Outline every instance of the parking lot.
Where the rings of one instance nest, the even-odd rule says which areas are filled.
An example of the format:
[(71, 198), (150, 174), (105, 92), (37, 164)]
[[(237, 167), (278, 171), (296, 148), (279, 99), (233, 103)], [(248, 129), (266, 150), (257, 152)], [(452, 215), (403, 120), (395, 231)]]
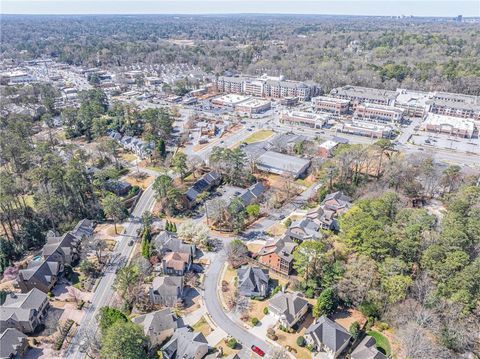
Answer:
[(409, 141), (413, 144), (427, 147), (431, 148), (448, 149), (461, 152), (468, 153), (480, 154), (480, 139), (476, 138), (472, 139), (463, 138), (452, 136), (445, 134), (436, 134), (430, 133), (424, 132), (426, 133), (417, 133), (412, 135)]

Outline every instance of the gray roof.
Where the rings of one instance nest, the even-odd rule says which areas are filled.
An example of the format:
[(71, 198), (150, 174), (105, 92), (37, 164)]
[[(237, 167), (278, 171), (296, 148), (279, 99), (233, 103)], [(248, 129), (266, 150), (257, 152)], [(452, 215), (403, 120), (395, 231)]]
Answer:
[(260, 182), (256, 183), (250, 187), (238, 197), (242, 202), (245, 206), (247, 206), (257, 200), (262, 195), (265, 190), (265, 186)]
[(343, 347), (343, 345), (351, 339), (351, 336), (346, 329), (341, 326), (335, 322), (331, 320), (325, 316), (322, 316), (313, 324), (306, 330), (305, 335), (311, 335), (313, 339), (318, 346), (322, 344), (330, 349), (336, 353)]
[(184, 243), (173, 234), (166, 231), (162, 231), (155, 239), (155, 245), (156, 249), (160, 252), (172, 252), (187, 253), (193, 256), (195, 255), (195, 246), (193, 245)]
[(308, 301), (303, 298), (299, 292), (289, 293), (280, 292), (270, 299), (269, 305), (275, 308), (279, 315), (284, 315), (287, 323), (292, 323), (296, 315), (306, 306), (308, 306)]
[(27, 339), (27, 336), (16, 329), (12, 328), (7, 328), (4, 332), (0, 334), (0, 358), (10, 358), (17, 354), (18, 349), (23, 346)]
[(311, 162), (310, 160), (301, 158), (272, 151), (267, 151), (261, 155), (257, 159), (257, 166), (261, 166), (263, 170), (276, 171), (284, 173), (289, 173), (297, 176), (307, 169)]
[(178, 289), (183, 289), (183, 276), (161, 276), (159, 277), (155, 277), (152, 283), (152, 289), (157, 292), (162, 296), (176, 296), (178, 292)]
[(79, 238), (70, 233), (67, 233), (60, 237), (48, 237), (47, 242), (44, 246), (42, 250), (42, 256), (46, 257), (47, 256), (51, 255), (56, 252), (59, 252), (60, 254), (69, 255), (71, 254), (73, 248), (77, 245)]
[(164, 309), (142, 315), (138, 316), (131, 321), (143, 327), (145, 335), (151, 337), (155, 335), (164, 331), (172, 329), (177, 329), (177, 323), (175, 315), (174, 315), (169, 307)]
[(39, 260), (30, 262), (26, 269), (20, 270), (19, 272), (22, 276), (24, 280), (29, 280), (35, 276), (39, 281), (43, 282), (46, 286), (50, 285), (53, 277), (57, 276), (60, 271), (60, 263), (52, 258), (52, 256), (50, 256), (44, 260)]
[(351, 354), (351, 359), (386, 359), (387, 356), (380, 352), (376, 347), (376, 342), (374, 338), (370, 336), (366, 336), (358, 345), (355, 349)]
[(185, 326), (176, 330), (172, 337), (162, 348), (162, 353), (166, 359), (193, 359), (198, 350), (203, 350), (206, 354), (208, 351), (208, 343), (203, 334), (197, 332), (193, 332)]
[(252, 293), (261, 293), (266, 296), (266, 293), (261, 292), (266, 292), (266, 288), (268, 288), (268, 280), (269, 282), (268, 270), (257, 267), (247, 267), (245, 268), (240, 268), (237, 272), (239, 280), (238, 283), (238, 287), (240, 294), (246, 295)]
[(86, 219), (84, 219), (79, 221), (75, 227), (70, 233), (77, 237), (81, 239), (84, 236), (92, 236), (94, 231), (93, 226), (94, 228), (94, 224), (92, 220)]
[(337, 209), (349, 207), (352, 199), (341, 192), (339, 191), (332, 193), (328, 194), (322, 202), (323, 205), (326, 202), (331, 200), (335, 200), (339, 204), (335, 206), (334, 205), (334, 209)]
[(186, 194), (187, 198), (191, 201), (195, 200), (200, 193), (204, 192), (209, 190), (221, 180), (221, 173), (213, 171), (204, 175), (199, 179), (187, 190)]
[(6, 296), (4, 303), (0, 307), (0, 320), (5, 321), (11, 318), (16, 321), (19, 322), (29, 321), (32, 316), (32, 311), (39, 311), (43, 304), (47, 299), (47, 295), (39, 289), (34, 288), (27, 293), (12, 293)]
[(259, 255), (265, 255), (274, 252), (283, 259), (288, 262), (290, 262), (294, 259), (292, 254), (297, 244), (291, 240), (289, 236), (285, 236), (271, 241), (267, 241), (266, 245), (259, 251)]
[[(300, 220), (292, 223), (289, 228), (288, 235), (294, 238), (300, 239), (313, 238), (317, 238), (321, 236), (319, 232), (320, 226), (307, 217)], [(300, 236), (292, 232), (292, 229), (296, 229), (297, 228), (303, 231), (304, 235)]]
[(354, 99), (359, 98), (366, 98), (370, 100), (383, 101), (387, 103), (395, 99), (398, 95), (396, 91), (380, 89), (355, 86), (348, 85), (343, 87), (335, 88), (331, 90), (330, 95), (334, 96), (344, 96), (348, 98)]

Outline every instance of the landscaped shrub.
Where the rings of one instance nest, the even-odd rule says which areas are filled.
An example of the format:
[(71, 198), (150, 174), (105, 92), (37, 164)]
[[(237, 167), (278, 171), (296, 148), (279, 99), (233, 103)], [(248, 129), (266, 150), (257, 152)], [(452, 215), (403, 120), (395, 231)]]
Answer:
[(272, 291), (271, 294), (272, 297), (276, 294), (281, 291), (282, 288), (281, 285), (276, 286)]
[(368, 317), (367, 321), (365, 325), (365, 330), (367, 330), (367, 331), (371, 329), (371, 328), (375, 323), (375, 318), (373, 317)]
[(360, 333), (360, 325), (358, 321), (354, 321), (350, 326), (349, 328), (349, 332), (355, 340), (357, 338)]
[(231, 348), (231, 349), (235, 349), (237, 345), (237, 340), (234, 338), (230, 338), (227, 342), (227, 346)]
[(303, 336), (299, 336), (298, 338), (297, 336), (296, 342), (298, 346), (302, 347), (306, 344), (305, 339)]
[(382, 332), (389, 329), (389, 325), (387, 323), (383, 322), (379, 322), (378, 324), (377, 322), (377, 327), (378, 327), (381, 332), (382, 330)]
[(315, 293), (313, 288), (308, 288), (305, 292), (305, 296), (308, 298), (313, 298)]
[(253, 326), (256, 326), (259, 322), (258, 318), (254, 317), (251, 321)]
[(74, 321), (70, 319), (69, 318), (59, 330), (59, 334), (56, 339), (54, 345), (54, 349), (58, 351), (62, 348), (64, 342), (71, 328), (74, 323)]
[(309, 351), (313, 352), (314, 349), (312, 345), (311, 344), (307, 344), (306, 347)]
[(269, 311), (268, 307), (266, 307), (263, 309), (263, 313), (266, 315), (270, 314), (269, 313)]

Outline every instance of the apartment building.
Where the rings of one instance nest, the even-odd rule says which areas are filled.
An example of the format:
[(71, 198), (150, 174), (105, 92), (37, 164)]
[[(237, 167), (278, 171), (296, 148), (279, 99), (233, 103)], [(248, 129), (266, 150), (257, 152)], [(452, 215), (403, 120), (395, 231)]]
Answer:
[(432, 113), (463, 118), (468, 118), (476, 120), (480, 120), (480, 97), (478, 96), (441, 92), (436, 92), (430, 95), (431, 98), (427, 102), (428, 111)]
[(279, 99), (287, 97), (296, 97), (302, 100), (307, 100), (314, 96), (320, 92), (319, 87), (314, 83), (309, 84), (297, 81), (285, 80), (283, 76), (277, 77), (272, 77), (265, 74), (259, 77), (245, 76), (231, 77), (233, 76), (220, 76), (215, 81), (216, 87), (219, 92), (228, 93), (241, 93), (258, 97), (278, 98)]
[(379, 89), (356, 86), (347, 85), (347, 86), (336, 88), (331, 90), (330, 95), (333, 97), (343, 99), (350, 100), (354, 108), (359, 104), (365, 103), (365, 102), (374, 104), (387, 105), (393, 105), (394, 101), (398, 94), (394, 91)]
[(440, 133), (444, 133), (460, 137), (467, 138), (472, 138), (475, 131), (475, 124), (473, 120), (462, 118), (444, 115), (429, 113), (422, 124), (421, 129), (426, 131)]
[(403, 119), (403, 117), (405, 110), (400, 108), (397, 108), (393, 106), (382, 105), (371, 103), (363, 103), (356, 106), (354, 118), (363, 121), (375, 122), (386, 123), (400, 123)]
[(427, 92), (413, 91), (408, 90), (404, 89), (397, 89), (398, 95), (394, 102), (394, 106), (405, 110), (404, 116), (415, 117), (423, 117), (427, 110), (427, 102), (429, 98), (429, 94)]
[(300, 126), (312, 128), (321, 128), (327, 123), (331, 116), (327, 114), (317, 114), (308, 112), (296, 111), (290, 111), (282, 113), (280, 117), (280, 123), (287, 124), (295, 126)]
[(318, 96), (311, 99), (312, 105), (314, 109), (320, 111), (333, 113), (338, 115), (347, 113), (349, 109), (350, 103), (350, 99), (346, 99), (324, 96)]

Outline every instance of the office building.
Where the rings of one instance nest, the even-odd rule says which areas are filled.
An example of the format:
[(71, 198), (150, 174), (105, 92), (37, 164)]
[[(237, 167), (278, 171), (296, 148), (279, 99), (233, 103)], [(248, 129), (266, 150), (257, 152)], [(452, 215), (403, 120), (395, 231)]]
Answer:
[(330, 112), (338, 115), (347, 113), (349, 109), (350, 103), (350, 99), (345, 99), (332, 97), (322, 96), (318, 96), (313, 98), (312, 98), (311, 102), (314, 109), (319, 111), (326, 112)]
[(397, 108), (393, 106), (382, 105), (369, 103), (364, 103), (356, 106), (356, 109), (354, 114), (354, 118), (363, 121), (375, 122), (386, 123), (399, 123), (402, 121), (405, 110), (400, 108)]

